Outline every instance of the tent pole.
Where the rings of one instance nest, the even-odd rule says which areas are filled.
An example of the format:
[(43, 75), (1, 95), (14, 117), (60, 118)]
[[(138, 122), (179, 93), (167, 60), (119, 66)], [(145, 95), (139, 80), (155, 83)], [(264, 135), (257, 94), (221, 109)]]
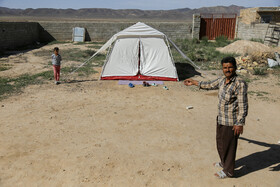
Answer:
[(69, 74), (72, 74), (82, 67), (83, 66), (88, 62), (99, 53), (97, 52), (92, 56), (79, 66), (72, 72)]
[(83, 66), (88, 62), (100, 52), (98, 51), (83, 63), (80, 65), (73, 71), (68, 75), (64, 78), (67, 79), (68, 79), (68, 77), (79, 69)]
[(108, 61), (108, 59), (112, 51), (112, 44), (111, 44), (107, 53), (105, 61), (103, 67), (102, 65), (102, 69), (99, 79), (100, 81), (104, 70), (104, 68), (105, 66)]
[(173, 62), (175, 63), (173, 56), (171, 52), (170, 44), (169, 43), (166, 37), (165, 38), (166, 42), (168, 46), (169, 52), (171, 56)]
[(165, 38), (168, 48), (171, 58), (172, 62), (174, 66), (177, 77), (178, 82), (179, 80), (178, 75), (175, 63), (171, 50), (170, 45), (166, 36)]
[(116, 39), (114, 36), (104, 44), (99, 50), (88, 59), (74, 70), (74, 71), (69, 74), (71, 74), (75, 72), (83, 66), (90, 60), (95, 56), (102, 51), (104, 51), (109, 47), (112, 45), (112, 44)]
[(169, 41), (181, 55), (182, 57), (186, 59), (194, 66), (199, 69), (202, 69), (198, 66), (188, 57), (174, 44), (176, 43), (172, 43), (174, 42), (168, 38)]

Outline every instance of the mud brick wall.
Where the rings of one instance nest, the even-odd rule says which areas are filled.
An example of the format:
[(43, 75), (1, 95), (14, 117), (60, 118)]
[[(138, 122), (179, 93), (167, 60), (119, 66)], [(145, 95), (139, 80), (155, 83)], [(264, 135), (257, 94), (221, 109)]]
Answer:
[[(86, 40), (89, 41), (107, 40), (111, 38), (114, 34), (136, 23), (134, 22), (125, 22), (121, 23), (107, 22), (39, 22), (42, 30), (41, 35), (41, 40), (46, 40), (51, 39), (52, 36), (54, 40), (72, 40), (72, 29), (75, 27), (81, 27), (86, 28)], [(192, 23), (190, 22), (185, 23), (183, 22), (146, 22), (146, 24), (166, 34), (170, 39), (174, 40), (178, 38), (192, 38)]]
[(32, 44), (36, 43), (35, 42), (40, 40), (39, 37), (39, 24), (34, 22), (0, 22), (0, 51), (3, 50), (10, 49), (14, 49)]
[[(121, 23), (117, 22), (83, 22), (79, 21), (73, 22), (57, 22), (43, 21), (38, 23), (34, 22), (0, 22), (0, 51), (3, 50), (17, 49), (38, 42), (49, 42), (55, 40), (65, 41), (66, 40), (72, 40), (72, 33), (74, 27), (82, 27), (86, 28), (86, 41), (104, 41), (109, 39), (116, 33), (136, 23), (134, 22), (125, 22)], [(146, 24), (166, 34), (170, 39), (175, 40), (178, 38), (183, 39), (188, 38), (192, 38), (193, 22), (147, 22)]]

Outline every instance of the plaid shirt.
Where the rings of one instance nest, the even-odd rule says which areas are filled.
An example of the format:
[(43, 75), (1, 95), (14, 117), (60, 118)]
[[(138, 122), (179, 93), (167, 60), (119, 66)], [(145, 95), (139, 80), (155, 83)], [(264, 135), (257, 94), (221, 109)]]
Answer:
[(210, 82), (202, 82), (204, 81), (199, 82), (199, 88), (209, 90), (219, 89), (219, 93), (218, 96), (219, 100), (218, 109), (218, 123), (222, 125), (228, 126), (239, 125), (245, 125), (245, 117), (247, 116), (248, 110), (247, 86), (247, 84), (240, 78), (236, 75), (231, 78), (230, 82), (226, 84), (225, 81), (226, 81), (226, 77), (222, 77)]

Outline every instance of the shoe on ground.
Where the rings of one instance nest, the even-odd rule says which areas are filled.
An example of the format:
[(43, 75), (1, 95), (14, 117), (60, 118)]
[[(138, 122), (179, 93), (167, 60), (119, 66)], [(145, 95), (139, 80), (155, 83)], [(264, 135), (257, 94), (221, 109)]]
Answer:
[(218, 179), (225, 179), (230, 177), (226, 175), (223, 171), (223, 170), (220, 171), (214, 174)]

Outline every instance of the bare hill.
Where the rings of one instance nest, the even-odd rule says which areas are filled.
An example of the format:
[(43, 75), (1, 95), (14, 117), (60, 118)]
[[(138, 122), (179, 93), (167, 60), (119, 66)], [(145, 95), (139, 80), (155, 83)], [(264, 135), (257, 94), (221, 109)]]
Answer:
[(206, 7), (201, 8), (197, 9), (191, 9), (187, 8), (170, 10), (150, 10), (128, 9), (121, 9), (117, 10), (113, 9), (95, 8), (75, 9), (52, 9), (48, 8), (30, 9), (32, 8), (26, 9), (11, 9), (3, 7), (0, 7), (0, 16), (7, 17), (11, 16), (12, 17), (37, 17), (38, 19), (43, 18), (52, 18), (56, 17), (63, 18), (88, 19), (145, 19), (168, 20), (191, 20), (194, 13), (232, 13), (239, 14), (240, 10), (246, 7), (232, 5), (227, 7), (226, 6)]

